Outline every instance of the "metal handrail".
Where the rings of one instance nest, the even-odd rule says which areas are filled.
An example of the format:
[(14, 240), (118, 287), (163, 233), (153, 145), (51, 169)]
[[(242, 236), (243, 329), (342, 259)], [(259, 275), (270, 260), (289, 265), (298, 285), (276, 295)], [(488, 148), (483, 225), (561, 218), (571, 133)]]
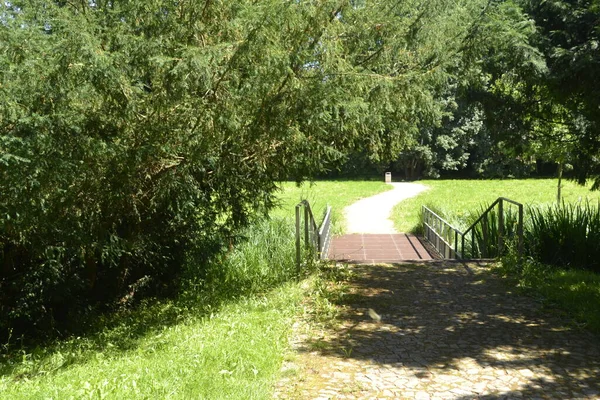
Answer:
[(318, 232), (318, 239), (319, 237), (318, 245), (319, 255), (320, 259), (325, 259), (327, 256), (331, 239), (331, 224), (332, 220), (331, 213), (332, 209), (328, 205), (322, 222)]
[[(423, 206), (423, 214), (424, 236), (445, 258), (462, 258), (462, 251), (458, 252), (458, 237), (464, 235), (461, 231), (454, 227), (444, 219), (426, 206)], [(448, 231), (454, 232), (453, 243), (452, 243), (452, 236), (447, 236)]]
[(311, 252), (314, 259), (322, 259), (326, 257), (331, 237), (330, 233), (331, 225), (331, 207), (327, 206), (326, 212), (320, 226), (318, 226), (314, 217), (310, 204), (307, 200), (303, 200), (295, 206), (296, 224), (296, 257), (297, 271), (299, 274), (302, 262), (301, 229), (301, 214), (300, 209), (304, 207), (304, 239), (305, 249)]
[[(521, 255), (523, 251), (523, 205), (513, 200), (503, 197), (496, 199), (463, 233), (437, 214), (425, 206), (423, 206), (423, 216), (424, 236), (436, 249), (440, 254), (446, 258), (464, 259), (466, 255), (466, 237), (471, 232), (471, 257), (475, 256), (475, 229), (477, 225), (486, 221), (487, 215), (493, 211), (496, 206), (498, 206), (498, 251), (502, 252), (505, 246), (505, 232), (504, 201), (517, 206), (519, 210), (517, 230), (518, 242), (518, 254)], [(484, 242), (487, 242), (488, 231), (485, 227), (482, 232)], [(454, 237), (448, 236), (448, 231), (454, 232)], [(459, 236), (460, 238), (460, 251), (459, 248)]]

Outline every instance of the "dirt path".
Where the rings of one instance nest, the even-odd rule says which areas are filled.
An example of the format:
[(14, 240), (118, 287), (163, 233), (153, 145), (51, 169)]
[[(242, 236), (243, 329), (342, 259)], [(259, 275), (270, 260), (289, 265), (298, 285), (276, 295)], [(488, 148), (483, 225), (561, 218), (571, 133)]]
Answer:
[(398, 233), (394, 228), (393, 223), (389, 218), (393, 207), (401, 201), (415, 196), (428, 188), (424, 185), (413, 183), (391, 183), (395, 189), (362, 199), (350, 206), (346, 207), (344, 211), (347, 223), (346, 233), (370, 233), (375, 234)]
[[(411, 399), (500, 399), (527, 398), (560, 399), (600, 399), (600, 338), (591, 334), (567, 328), (556, 312), (542, 309), (533, 299), (515, 294), (501, 279), (488, 272), (488, 268), (471, 264), (430, 262), (416, 265), (353, 266), (356, 276), (351, 283), (351, 292), (344, 304), (339, 304), (343, 311), (338, 325), (333, 328), (314, 331), (303, 337), (297, 337), (295, 359), (285, 366), (284, 378), (277, 387), (275, 397), (289, 399), (369, 399), (388, 398)], [(373, 312), (370, 317), (369, 308), (381, 317), (381, 322)]]

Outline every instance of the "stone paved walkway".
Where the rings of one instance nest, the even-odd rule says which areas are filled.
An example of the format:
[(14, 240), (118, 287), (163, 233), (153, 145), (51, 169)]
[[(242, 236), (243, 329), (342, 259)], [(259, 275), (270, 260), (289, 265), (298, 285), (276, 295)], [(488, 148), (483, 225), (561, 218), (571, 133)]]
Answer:
[[(371, 399), (388, 398), (411, 399), (600, 399), (600, 338), (584, 331), (570, 330), (556, 312), (542, 309), (534, 299), (514, 294), (501, 279), (490, 274), (485, 266), (430, 262), (416, 265), (377, 266), (357, 265), (353, 267), (357, 275), (352, 284), (352, 292), (343, 308), (341, 322), (337, 328), (322, 331), (307, 337), (298, 336), (294, 345), (298, 357), (285, 365), (285, 376), (276, 389), (275, 398), (320, 399)], [(368, 316), (371, 308), (382, 317), (380, 323)]]

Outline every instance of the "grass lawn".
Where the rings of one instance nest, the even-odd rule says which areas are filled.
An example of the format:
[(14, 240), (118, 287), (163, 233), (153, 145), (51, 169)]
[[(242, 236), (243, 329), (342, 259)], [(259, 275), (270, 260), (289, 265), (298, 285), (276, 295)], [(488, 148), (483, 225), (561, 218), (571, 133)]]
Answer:
[(320, 222), (328, 204), (332, 207), (334, 231), (337, 234), (342, 233), (345, 228), (345, 223), (343, 213), (344, 208), (365, 197), (368, 197), (392, 189), (392, 186), (379, 181), (316, 181), (318, 182), (305, 183), (298, 187), (294, 182), (284, 182), (280, 185), (281, 191), (279, 197), (282, 204), (271, 214), (275, 216), (288, 217), (294, 218), (295, 213), (294, 208), (301, 200), (306, 199), (310, 202), (315, 218)]
[[(104, 399), (197, 399), (270, 398), (288, 342), (291, 324), (304, 294), (298, 283), (285, 285), (264, 295), (232, 302), (216, 312), (195, 316), (193, 312), (180, 314), (182, 321), (173, 325), (155, 326), (138, 340), (129, 342), (124, 348), (118, 345), (125, 339), (128, 327), (104, 332), (105, 336), (113, 336), (114, 342), (107, 338), (97, 339), (74, 338), (53, 348), (20, 354), (19, 358), (4, 362), (0, 379), (0, 392), (3, 399)], [(159, 304), (145, 311), (160, 313), (162, 308), (175, 306), (168, 302)]]
[[(402, 202), (393, 209), (392, 216), (396, 229), (401, 232), (414, 232), (420, 224), (420, 209), (422, 205), (432, 206), (442, 211), (451, 222), (459, 220), (466, 216), (471, 212), (476, 211), (482, 206), (487, 206), (499, 197), (506, 197), (527, 205), (551, 204), (556, 201), (557, 179), (527, 179), (523, 180), (430, 180), (418, 181), (422, 184), (430, 188), (415, 197)], [(592, 192), (587, 188), (570, 181), (563, 181), (562, 196), (565, 202), (574, 202), (580, 200), (600, 201), (600, 192)]]

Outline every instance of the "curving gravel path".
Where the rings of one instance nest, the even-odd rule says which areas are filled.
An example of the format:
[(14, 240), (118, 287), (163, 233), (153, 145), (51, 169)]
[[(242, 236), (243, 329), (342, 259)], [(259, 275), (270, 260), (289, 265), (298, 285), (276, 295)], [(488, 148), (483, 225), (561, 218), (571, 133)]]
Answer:
[(392, 234), (397, 232), (394, 228), (393, 223), (389, 218), (393, 207), (401, 201), (415, 196), (428, 188), (423, 185), (415, 183), (402, 183), (390, 183), (394, 186), (393, 190), (388, 191), (377, 195), (362, 199), (355, 203), (345, 208), (344, 212), (346, 217), (347, 225), (346, 233)]

